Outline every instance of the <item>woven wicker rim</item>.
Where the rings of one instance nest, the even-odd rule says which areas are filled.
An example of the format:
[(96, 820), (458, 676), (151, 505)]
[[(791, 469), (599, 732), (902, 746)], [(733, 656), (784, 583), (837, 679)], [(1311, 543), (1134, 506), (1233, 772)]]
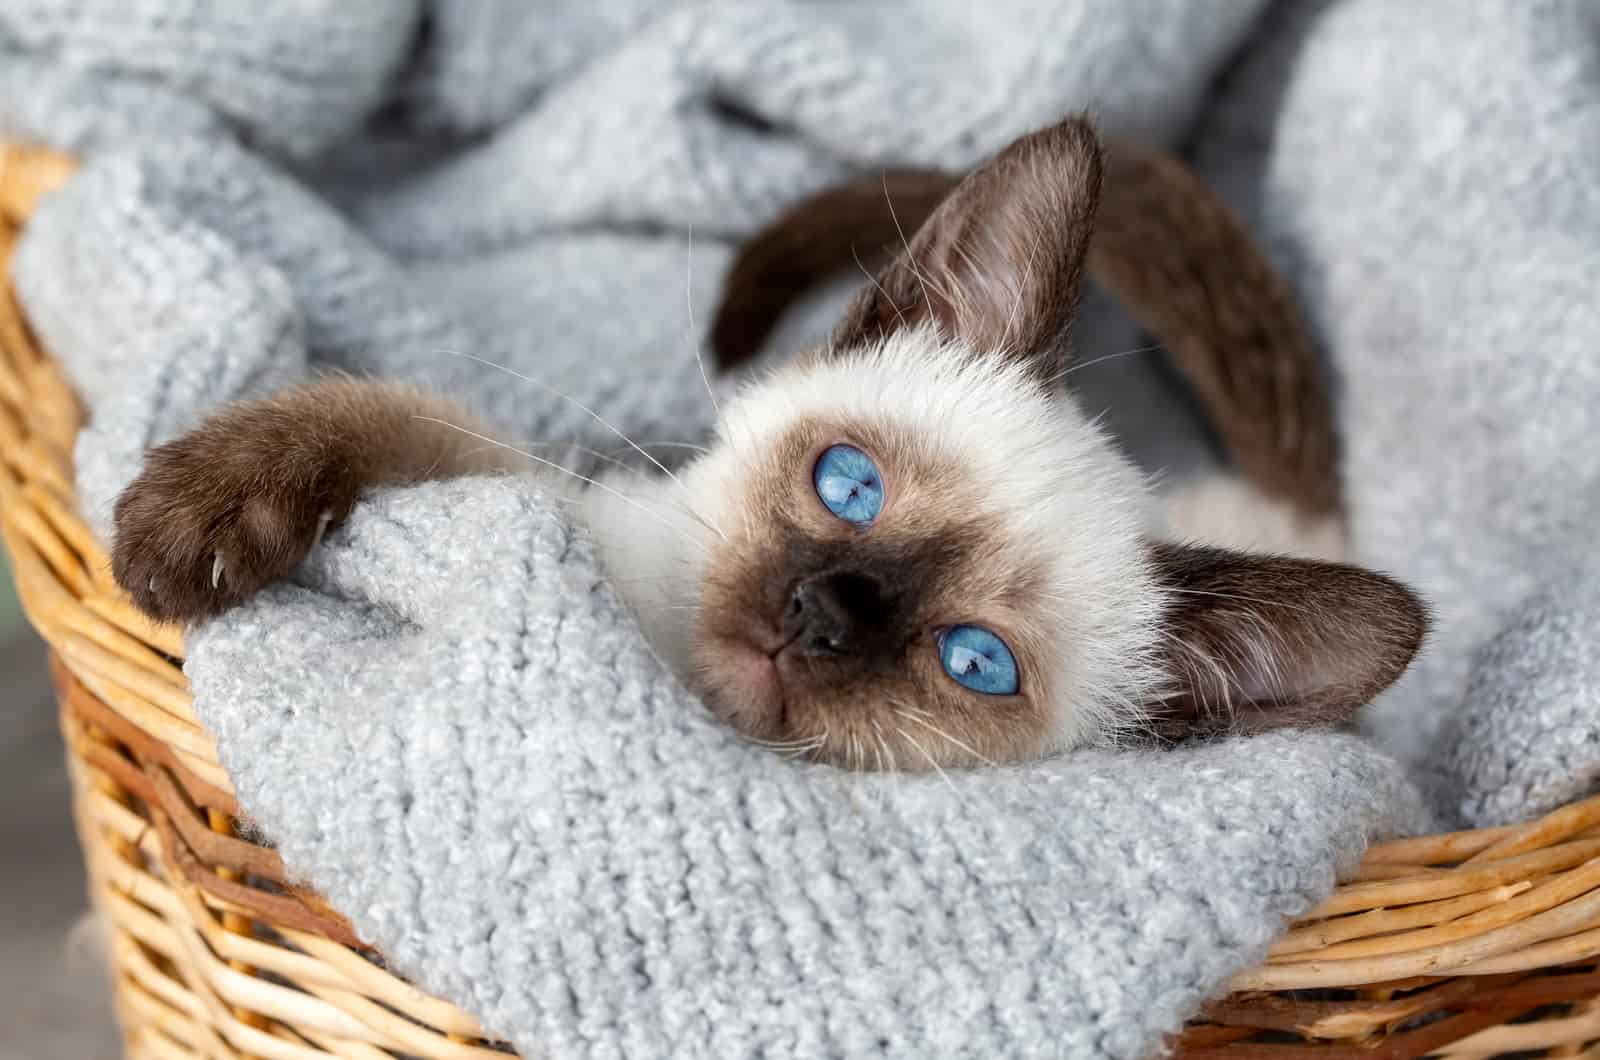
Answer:
[[(0, 527), (27, 615), (51, 648), (91, 894), (110, 926), (119, 1007), (131, 1055), (309, 1058), (403, 1054), (447, 1060), (504, 1056), (472, 1017), (387, 973), (343, 917), (290, 879), (276, 853), (237, 832), (238, 806), (213, 742), (195, 717), (181, 666), (180, 632), (151, 624), (115, 588), (104, 552), (75, 510), (70, 454), (82, 414), (67, 382), (34, 340), (12, 295), (9, 266), (20, 228), (39, 200), (71, 175), (71, 160), (47, 151), (0, 143)], [(1278, 940), (1264, 964), (1233, 979), (1234, 995), (1213, 1005), (1175, 1042), (1182, 1056), (1335, 1055), (1326, 1049), (1360, 1040), (1359, 1056), (1416, 1056), (1448, 1044), (1458, 1057), (1573, 1045), (1600, 1039), (1600, 1007), (1566, 1004), (1600, 997), (1600, 973), (1589, 967), (1600, 952), (1600, 799), (1598, 795), (1522, 825), (1411, 838), (1372, 847), (1354, 875)], [(1322, 1044), (1313, 1055), (1253, 1040), (1264, 1031)], [(1355, 987), (1332, 1001), (1310, 1001), (1283, 991)], [(1550, 1019), (1503, 1024), (1549, 1004), (1561, 1006)], [(1453, 1013), (1430, 1023), (1416, 1020), (1427, 1013)]]

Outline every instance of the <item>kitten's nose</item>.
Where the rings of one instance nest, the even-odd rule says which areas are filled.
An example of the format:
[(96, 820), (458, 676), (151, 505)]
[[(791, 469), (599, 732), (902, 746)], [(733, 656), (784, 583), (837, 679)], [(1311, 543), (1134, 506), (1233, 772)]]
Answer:
[(891, 608), (879, 583), (869, 576), (853, 572), (831, 572), (804, 578), (794, 589), (784, 616), (783, 628), (789, 651), (811, 656), (845, 656), (859, 654), (887, 624)]

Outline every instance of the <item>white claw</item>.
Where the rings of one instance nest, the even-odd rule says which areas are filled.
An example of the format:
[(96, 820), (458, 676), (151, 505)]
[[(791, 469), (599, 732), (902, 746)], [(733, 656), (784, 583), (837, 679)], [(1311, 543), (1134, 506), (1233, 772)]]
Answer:
[(153, 575), (149, 580), (149, 591), (153, 593), (157, 592), (157, 583), (156, 579)]
[(211, 579), (213, 589), (217, 589), (220, 585), (224, 569), (224, 560), (222, 554), (219, 552), (214, 554), (214, 558), (212, 570)]
[(315, 551), (322, 541), (327, 528), (330, 523), (332, 518), (332, 511), (325, 509), (320, 515), (318, 521), (313, 541), (309, 551)]

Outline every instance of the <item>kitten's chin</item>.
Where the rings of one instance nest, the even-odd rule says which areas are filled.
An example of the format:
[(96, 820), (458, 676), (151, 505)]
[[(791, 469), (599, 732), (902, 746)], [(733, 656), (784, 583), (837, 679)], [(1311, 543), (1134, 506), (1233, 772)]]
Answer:
[(717, 715), (745, 736), (761, 740), (774, 740), (782, 737), (785, 725), (784, 692), (781, 677), (772, 653), (757, 645), (739, 638), (719, 637), (698, 647), (694, 668), (696, 689)]

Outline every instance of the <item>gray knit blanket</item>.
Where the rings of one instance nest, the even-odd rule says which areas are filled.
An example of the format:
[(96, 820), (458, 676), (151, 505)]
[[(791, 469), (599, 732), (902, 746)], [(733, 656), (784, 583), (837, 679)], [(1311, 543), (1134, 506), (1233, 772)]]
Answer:
[[(77, 448), (80, 501), (100, 530), (147, 447), (177, 435), (215, 406), (329, 368), (410, 378), (458, 396), (528, 443), (615, 447), (584, 413), (482, 365), (496, 361), (581, 400), (642, 441), (695, 441), (711, 419), (693, 354), (732, 246), (794, 199), (845, 174), (887, 165), (969, 166), (1025, 130), (1087, 105), (1107, 130), (1186, 149), (1250, 220), (1297, 288), (1338, 373), (1358, 558), (1411, 580), (1437, 609), (1436, 634), (1420, 663), (1370, 711), (1367, 737), (1287, 733), (1159, 752), (1093, 753), (941, 777), (857, 775), (787, 761), (735, 739), (659, 664), (595, 568), (586, 532), (531, 481), (463, 479), (373, 495), (288, 584), (190, 635), (186, 673), (246, 809), (287, 860), (400, 969), (532, 1055), (1145, 1057), (1334, 884), (1373, 837), (1436, 825), (1520, 820), (1590, 791), (1600, 776), (1600, 571), (1587, 547), (1600, 520), (1596, 264), (1600, 254), (1600, 8), (1583, 0), (1229, 0), (1029, 0), (860, 4), (305, 0), (292, 5), (141, 0), (11, 0), (0, 8), (0, 134), (77, 151), (87, 164), (38, 211), (14, 258), (16, 286), (39, 336), (68, 368), (93, 417)], [(1156, 355), (1115, 357), (1073, 377), (1142, 463), (1182, 474), (1211, 458)], [(1076, 341), (1086, 359), (1142, 345), (1115, 307), (1091, 294)], [(779, 356), (807, 334), (803, 322), (777, 338)]]

